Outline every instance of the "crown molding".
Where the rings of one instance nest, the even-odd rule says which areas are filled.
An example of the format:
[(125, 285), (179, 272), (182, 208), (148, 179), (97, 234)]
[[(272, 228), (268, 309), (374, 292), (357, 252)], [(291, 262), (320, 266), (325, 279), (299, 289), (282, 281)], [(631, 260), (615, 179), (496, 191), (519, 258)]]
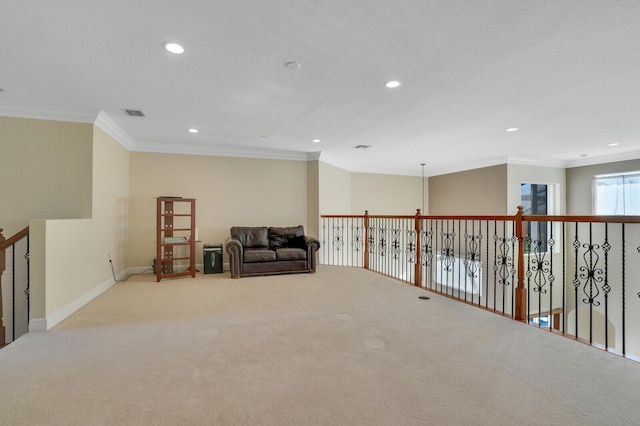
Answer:
[(123, 130), (103, 111), (101, 111), (96, 119), (94, 124), (118, 142), (124, 147), (128, 150), (131, 151), (136, 144), (134, 140)]
[(389, 168), (374, 168), (353, 166), (332, 155), (325, 152), (319, 152), (319, 160), (324, 163), (341, 169), (348, 172), (357, 173), (387, 175), (414, 176), (421, 176), (422, 170), (393, 169)]
[(320, 159), (322, 152), (320, 151), (316, 151), (318, 152), (307, 152), (307, 161), (316, 161), (320, 160)]
[(425, 176), (435, 176), (454, 173), (462, 172), (481, 168), (490, 167), (498, 165), (507, 164), (509, 160), (507, 156), (501, 156), (488, 159), (473, 162), (469, 162), (455, 165), (448, 167), (430, 170), (427, 170)]
[(640, 151), (629, 151), (629, 152), (600, 156), (587, 157), (575, 160), (571, 160), (566, 162), (565, 167), (570, 168), (586, 166), (616, 162), (627, 161), (632, 160), (636, 160), (640, 159)]
[[(386, 175), (403, 176), (414, 176), (418, 177), (422, 176), (422, 169), (411, 170), (403, 169), (381, 168), (359, 167), (355, 167), (348, 170), (353, 173), (374, 174)], [(425, 177), (427, 176), (425, 169)]]
[(222, 146), (172, 145), (157, 143), (138, 143), (130, 150), (138, 152), (148, 152), (173, 154), (196, 155), (250, 158), (284, 160), (308, 161), (308, 153), (306, 152), (249, 148)]
[[(416, 170), (358, 167), (352, 165), (325, 152), (314, 152), (275, 150), (222, 146), (173, 145), (157, 143), (138, 143), (123, 130), (102, 110), (97, 114), (66, 110), (62, 108), (25, 102), (12, 102), (0, 100), (0, 116), (21, 118), (94, 124), (130, 151), (176, 154), (197, 155), (302, 161), (320, 161), (347, 171), (358, 173), (415, 176), (421, 176), (422, 170)], [(570, 168), (640, 159), (640, 150), (581, 158), (573, 160), (552, 160), (537, 158), (515, 157), (503, 156), (436, 169), (425, 169), (425, 176), (435, 176), (506, 164), (515, 164), (545, 167)]]
[(519, 157), (510, 156), (506, 157), (506, 164), (526, 165), (540, 167), (561, 168), (566, 168), (566, 161), (562, 160), (548, 159), (525, 157)]
[(24, 102), (12, 102), (0, 101), (0, 116), (57, 121), (84, 123), (93, 123), (96, 118), (97, 114), (82, 112), (65, 110), (57, 107), (40, 105)]

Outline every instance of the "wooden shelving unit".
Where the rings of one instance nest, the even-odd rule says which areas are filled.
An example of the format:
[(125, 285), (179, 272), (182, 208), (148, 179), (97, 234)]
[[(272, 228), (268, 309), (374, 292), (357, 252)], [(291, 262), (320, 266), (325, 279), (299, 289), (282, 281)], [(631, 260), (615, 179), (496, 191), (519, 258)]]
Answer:
[(183, 276), (190, 276), (194, 278), (196, 273), (195, 262), (195, 199), (175, 197), (157, 197), (157, 205), (156, 266), (155, 264), (157, 282), (164, 278), (169, 278)]

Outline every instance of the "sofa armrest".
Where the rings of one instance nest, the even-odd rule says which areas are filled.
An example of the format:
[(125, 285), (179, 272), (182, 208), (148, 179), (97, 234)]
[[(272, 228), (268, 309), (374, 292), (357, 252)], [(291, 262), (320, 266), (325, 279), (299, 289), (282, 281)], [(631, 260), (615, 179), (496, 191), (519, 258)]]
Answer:
[(230, 268), (231, 278), (239, 278), (242, 270), (243, 252), (243, 247), (240, 241), (236, 239), (229, 237), (225, 242), (225, 248), (229, 256), (229, 264)]
[(304, 238), (306, 243), (307, 249), (307, 255), (309, 270), (315, 274), (316, 269), (317, 257), (317, 252), (320, 248), (320, 244), (319, 240), (313, 237), (304, 235)]

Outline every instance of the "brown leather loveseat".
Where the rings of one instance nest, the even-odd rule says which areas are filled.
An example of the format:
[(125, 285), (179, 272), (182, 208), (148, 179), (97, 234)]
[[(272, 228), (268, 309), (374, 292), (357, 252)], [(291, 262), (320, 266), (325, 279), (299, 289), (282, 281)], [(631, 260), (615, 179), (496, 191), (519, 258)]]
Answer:
[(303, 225), (289, 227), (231, 227), (230, 235), (225, 244), (226, 250), (229, 255), (231, 276), (233, 278), (248, 276), (302, 272), (315, 273), (316, 267), (316, 258), (320, 245), (317, 239), (305, 235)]

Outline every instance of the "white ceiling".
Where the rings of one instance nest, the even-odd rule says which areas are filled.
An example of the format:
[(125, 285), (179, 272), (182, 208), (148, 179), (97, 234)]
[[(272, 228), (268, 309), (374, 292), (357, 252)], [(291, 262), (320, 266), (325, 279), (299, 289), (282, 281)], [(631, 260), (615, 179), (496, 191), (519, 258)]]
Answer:
[[(505, 162), (569, 166), (640, 157), (640, 0), (517, 1), (513, 0), (279, 0), (101, 1), (1, 0), (0, 11), (0, 115), (29, 116), (92, 122), (99, 115), (116, 128), (132, 150), (301, 159), (318, 158), (351, 171), (419, 175), (424, 162), (426, 176)], [(183, 55), (172, 55), (161, 48), (164, 41), (177, 41), (187, 49)], [(141, 109), (147, 118), (127, 117), (121, 108)], [(393, 90), (383, 87), (388, 79), (402, 80), (403, 86)], [(300, 70), (284, 68), (288, 61), (300, 62)], [(515, 133), (504, 132), (509, 126), (521, 129)], [(191, 126), (200, 130), (196, 135), (186, 132)], [(371, 145), (370, 149), (353, 149), (358, 145)]]

